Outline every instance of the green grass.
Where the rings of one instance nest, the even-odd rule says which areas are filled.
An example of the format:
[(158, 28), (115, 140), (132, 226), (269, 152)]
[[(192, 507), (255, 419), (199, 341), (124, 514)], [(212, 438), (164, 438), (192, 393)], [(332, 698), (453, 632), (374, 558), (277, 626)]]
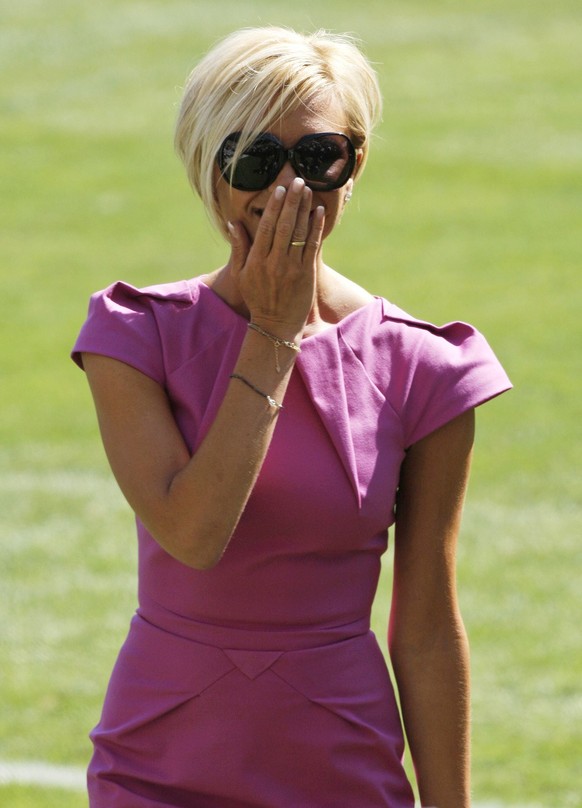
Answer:
[[(200, 54), (224, 33), (239, 26), (275, 22), (310, 30), (319, 26), (358, 33), (379, 72), (387, 107), (369, 162), (344, 221), (327, 246), (327, 260), (339, 270), (419, 316), (438, 322), (464, 318), (485, 331), (517, 388), (479, 413), (477, 451), (460, 552), (459, 571), (462, 601), (473, 649), (475, 799), (535, 803), (546, 808), (579, 806), (582, 783), (578, 752), (582, 745), (582, 655), (578, 638), (580, 543), (580, 295), (582, 180), (581, 108), (582, 18), (577, 0), (389, 1), (267, 3), (214, 2), (106, 0), (98, 4), (0, 0), (0, 124), (3, 144), (0, 333), (2, 347), (0, 440), (1, 592), (0, 758), (85, 765), (90, 750), (85, 734), (97, 719), (106, 679), (135, 602), (135, 556), (132, 520), (107, 472), (85, 381), (66, 356), (84, 317), (88, 294), (120, 277), (139, 286), (209, 271), (224, 260), (224, 245), (211, 231), (172, 151), (172, 128), (181, 82)], [(0, 801), (13, 807), (85, 805), (83, 795), (0, 786)], [(384, 635), (391, 576), (387, 565), (374, 616), (379, 635)]]
[(44, 789), (19, 786), (6, 786), (0, 790), (0, 794), (5, 805), (11, 808), (86, 808), (88, 800), (78, 793), (59, 789)]

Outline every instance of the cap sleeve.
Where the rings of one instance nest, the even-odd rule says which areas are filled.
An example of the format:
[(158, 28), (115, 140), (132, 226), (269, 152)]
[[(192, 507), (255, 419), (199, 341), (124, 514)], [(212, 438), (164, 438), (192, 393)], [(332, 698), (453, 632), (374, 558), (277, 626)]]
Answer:
[(158, 327), (151, 303), (155, 298), (144, 290), (140, 290), (120, 281), (107, 288), (92, 295), (89, 305), (88, 317), (82, 327), (71, 354), (73, 360), (83, 369), (82, 353), (87, 352), (99, 354), (125, 362), (163, 385), (165, 376), (162, 349)]
[(400, 361), (393, 366), (392, 392), (396, 395), (403, 429), (404, 446), (408, 447), (464, 412), (480, 405), (512, 387), (511, 382), (483, 335), (468, 323), (455, 322), (439, 327), (413, 318), (392, 305), (389, 319), (400, 326), (398, 340), (400, 344)]

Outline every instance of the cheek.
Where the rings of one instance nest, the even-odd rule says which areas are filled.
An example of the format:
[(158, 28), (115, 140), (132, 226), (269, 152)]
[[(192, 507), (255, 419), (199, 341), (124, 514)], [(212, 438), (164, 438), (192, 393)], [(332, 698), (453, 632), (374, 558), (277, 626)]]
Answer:
[(239, 193), (236, 190), (232, 192), (228, 185), (223, 182), (224, 188), (217, 189), (216, 197), (216, 201), (219, 214), (225, 224), (229, 221), (234, 221), (241, 220), (244, 215), (244, 205), (241, 200), (237, 198)]
[(232, 190), (229, 185), (220, 175), (219, 169), (215, 165), (214, 178), (214, 197), (216, 205), (221, 216), (225, 222), (233, 218), (233, 212), (235, 208), (234, 200), (237, 192)]
[(326, 213), (323, 238), (325, 238), (330, 234), (341, 219), (344, 209), (343, 201), (339, 199), (325, 205)]
[(226, 187), (220, 187), (225, 184), (220, 179), (219, 182), (215, 187), (215, 197), (216, 205), (222, 217), (226, 221), (229, 217), (231, 202), (229, 191)]

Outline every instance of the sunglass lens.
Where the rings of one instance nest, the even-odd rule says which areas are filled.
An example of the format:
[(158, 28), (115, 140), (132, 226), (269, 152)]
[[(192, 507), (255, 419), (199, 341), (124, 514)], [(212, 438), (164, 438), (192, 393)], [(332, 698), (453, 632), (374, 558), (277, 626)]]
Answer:
[(242, 190), (259, 190), (268, 186), (279, 173), (281, 165), (281, 150), (276, 142), (266, 137), (260, 137), (250, 144), (237, 161), (235, 172), (231, 172), (228, 165), (235, 152), (238, 137), (231, 136), (223, 145), (221, 152), (221, 166), (227, 179), (231, 181), (234, 188)]
[(354, 153), (350, 141), (343, 135), (325, 135), (324, 136), (306, 139), (295, 148), (295, 159), (297, 168), (313, 190), (329, 190), (342, 186), (350, 176), (354, 165)]

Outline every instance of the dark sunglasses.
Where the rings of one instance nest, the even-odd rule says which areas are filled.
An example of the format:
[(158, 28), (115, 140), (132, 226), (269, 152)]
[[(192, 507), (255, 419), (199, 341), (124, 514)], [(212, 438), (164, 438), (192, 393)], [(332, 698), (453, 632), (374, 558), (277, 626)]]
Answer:
[(237, 190), (248, 191), (257, 191), (268, 187), (276, 178), (288, 160), (297, 174), (314, 191), (331, 191), (344, 185), (352, 174), (356, 160), (356, 154), (354, 146), (346, 135), (337, 133), (310, 134), (303, 137), (290, 149), (286, 149), (276, 137), (268, 133), (260, 134), (241, 154), (234, 166), (232, 161), (241, 132), (231, 134), (223, 141), (217, 156), (217, 162), (223, 177)]

